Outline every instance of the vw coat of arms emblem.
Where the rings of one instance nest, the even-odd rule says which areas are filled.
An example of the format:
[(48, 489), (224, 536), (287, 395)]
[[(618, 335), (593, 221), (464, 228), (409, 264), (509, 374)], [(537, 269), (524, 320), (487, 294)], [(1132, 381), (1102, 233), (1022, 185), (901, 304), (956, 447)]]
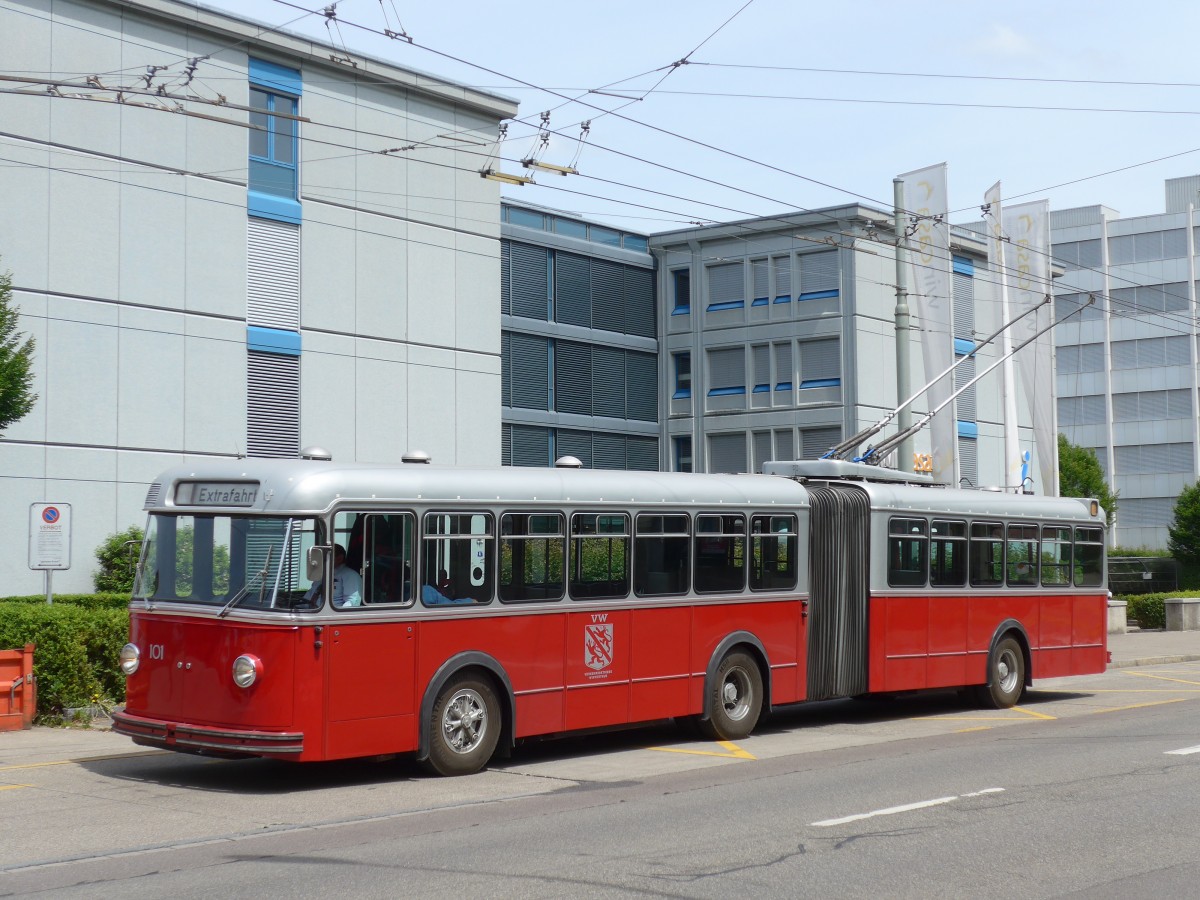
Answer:
[(610, 666), (613, 659), (613, 625), (609, 623), (593, 623), (585, 626), (584, 635), (584, 661), (586, 666), (593, 670), (600, 671)]

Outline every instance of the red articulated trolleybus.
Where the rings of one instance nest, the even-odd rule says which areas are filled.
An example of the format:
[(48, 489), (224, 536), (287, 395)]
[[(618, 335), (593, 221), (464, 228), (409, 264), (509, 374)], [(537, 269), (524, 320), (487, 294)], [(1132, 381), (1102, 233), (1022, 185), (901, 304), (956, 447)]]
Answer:
[(307, 460), (240, 460), (166, 471), (147, 493), (149, 520), (121, 663), (128, 677), (127, 704), (114, 715), (114, 728), (140, 744), (198, 753), (307, 761), (408, 753), (441, 775), (472, 773), (525, 738), (677, 718), (692, 718), (714, 739), (741, 739), (772, 709), (811, 700), (937, 688), (968, 688), (987, 706), (1012, 707), (1032, 679), (1102, 672), (1106, 662), (1105, 520), (1096, 502), (941, 488), (880, 468), (836, 460), (767, 464), (771, 474), (717, 475), (516, 468), (468, 469), (411, 464), (390, 467)]

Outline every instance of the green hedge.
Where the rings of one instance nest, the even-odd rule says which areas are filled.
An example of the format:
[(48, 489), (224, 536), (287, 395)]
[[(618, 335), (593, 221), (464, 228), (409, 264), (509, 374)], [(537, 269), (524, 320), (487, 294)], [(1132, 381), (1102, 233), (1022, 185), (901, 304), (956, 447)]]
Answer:
[(1188, 596), (1190, 592), (1182, 591), (1180, 592), (1133, 595), (1118, 597), (1127, 602), (1126, 614), (1128, 620), (1137, 622), (1138, 626), (1145, 629), (1160, 629), (1165, 627), (1165, 613), (1164, 600), (1169, 597), (1177, 597)]
[[(91, 609), (127, 609), (131, 596), (127, 593), (94, 593), (92, 594), (66, 594), (53, 596), (53, 605), (66, 604)], [(42, 595), (19, 596), (0, 598), (0, 605), (5, 603), (36, 604), (45, 605), (46, 597)]]
[(99, 600), (89, 609), (85, 603), (56, 602), (47, 606), (42, 597), (40, 604), (14, 598), (0, 602), (0, 649), (20, 648), (29, 643), (35, 644), (34, 670), (38, 685), (38, 713), (41, 718), (62, 714), (63, 709), (85, 707), (98, 701), (105, 704), (119, 704), (125, 700), (125, 679), (119, 668), (119, 651), (126, 641), (129, 629), (129, 612), (123, 608), (108, 608)]

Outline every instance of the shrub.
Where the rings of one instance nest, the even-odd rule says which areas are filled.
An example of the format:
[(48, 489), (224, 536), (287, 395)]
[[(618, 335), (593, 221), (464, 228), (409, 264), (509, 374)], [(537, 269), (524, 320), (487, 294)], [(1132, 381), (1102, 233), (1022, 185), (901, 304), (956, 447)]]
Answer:
[(138, 551), (144, 535), (143, 529), (135, 525), (121, 532), (109, 535), (95, 550), (95, 557), (100, 565), (93, 577), (95, 589), (100, 592), (132, 592)]
[(1163, 593), (1123, 596), (1119, 598), (1127, 602), (1127, 619), (1138, 623), (1139, 627), (1146, 629), (1160, 629), (1165, 627), (1165, 612), (1164, 599), (1168, 597), (1185, 596), (1187, 592), (1175, 592), (1167, 594)]
[[(95, 594), (66, 594), (53, 596), (53, 605), (65, 604), (82, 607), (88, 609), (127, 609), (131, 596), (127, 593), (97, 593)], [(45, 605), (45, 595), (31, 595), (0, 598), (0, 605), (7, 603), (16, 603), (30, 605)]]
[(97, 698), (106, 703), (119, 703), (124, 701), (125, 679), (119, 668), (119, 651), (127, 639), (129, 619), (127, 610), (62, 603), (51, 605), (23, 602), (24, 598), (0, 603), (0, 648), (9, 649), (35, 643), (34, 672), (38, 682), (39, 717), (60, 714), (64, 708), (88, 706)]

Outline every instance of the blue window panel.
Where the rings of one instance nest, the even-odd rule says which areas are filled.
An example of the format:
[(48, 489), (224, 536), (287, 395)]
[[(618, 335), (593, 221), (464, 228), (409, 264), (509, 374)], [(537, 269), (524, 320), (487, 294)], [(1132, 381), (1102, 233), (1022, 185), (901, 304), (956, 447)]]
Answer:
[(262, 60), (251, 58), (249, 62), (249, 79), (252, 83), (260, 85), (269, 89), (296, 96), (302, 96), (302, 85), (301, 74), (299, 70), (283, 66)]
[(952, 268), (954, 273), (972, 277), (974, 276), (974, 264), (972, 260), (968, 258), (954, 255)]
[(621, 236), (620, 232), (600, 226), (592, 225), (588, 227), (590, 240), (594, 242), (611, 246), (620, 246), (621, 240)]
[(648, 253), (648, 238), (627, 234), (623, 236), (623, 244), (626, 249)]
[(767, 305), (771, 302), (769, 297), (760, 297), (752, 299), (752, 306), (760, 306)]
[(690, 352), (674, 354), (675, 374), (675, 389), (672, 399), (685, 399), (691, 397), (691, 379)]
[(588, 234), (588, 227), (586, 223), (575, 220), (559, 218), (554, 218), (554, 232), (563, 235), (587, 240)]
[(248, 214), (253, 217), (273, 220), (293, 224), (302, 224), (302, 204), (296, 200), (286, 197), (275, 196), (251, 189), (248, 193)]
[(708, 396), (744, 395), (746, 392), (745, 386), (737, 386), (733, 387), (729, 387), (713, 388), (708, 391)]
[(978, 438), (978, 424), (975, 422), (959, 421), (957, 423), (957, 432), (959, 437)]
[(708, 304), (707, 311), (714, 311), (744, 308), (744, 301), (739, 300), (729, 301)]
[(269, 328), (258, 326), (247, 326), (247, 346), (249, 350), (253, 351), (292, 356), (299, 356), (301, 352), (301, 336), (299, 332), (282, 329)]
[(690, 314), (690, 269), (681, 269), (672, 272), (674, 299), (673, 315)]
[(801, 390), (813, 388), (833, 387), (840, 386), (840, 378), (823, 378), (821, 379), (810, 379), (802, 381), (799, 386)]
[(956, 355), (963, 356), (968, 356), (974, 353), (977, 348), (975, 342), (964, 339), (956, 338), (954, 341), (954, 351)]
[(773, 302), (776, 304), (787, 303), (791, 301), (791, 295), (783, 295), (775, 298)]
[(691, 388), (677, 388), (672, 396), (672, 399), (686, 399), (691, 397)]
[(545, 218), (543, 214), (519, 208), (509, 207), (507, 209), (508, 221), (512, 224), (541, 230), (545, 230)]
[(753, 393), (769, 392), (771, 388), (770, 384), (756, 384), (753, 388)]
[(789, 381), (783, 381), (777, 383), (775, 389), (777, 391), (791, 391), (793, 388), (793, 382)]
[(797, 297), (798, 301), (803, 301), (838, 297), (840, 292), (838, 288), (829, 290), (814, 291), (802, 293)]

